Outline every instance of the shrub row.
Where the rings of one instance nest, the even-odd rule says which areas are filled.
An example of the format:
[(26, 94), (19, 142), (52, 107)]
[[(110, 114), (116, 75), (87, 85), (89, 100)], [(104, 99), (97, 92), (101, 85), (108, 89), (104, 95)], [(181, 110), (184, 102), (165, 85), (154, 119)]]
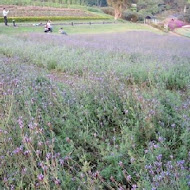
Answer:
[(114, 14), (114, 9), (111, 7), (104, 7), (100, 9), (106, 14), (110, 14), (108, 15), (114, 16), (115, 12)]
[[(143, 21), (144, 20), (144, 16), (141, 14), (137, 12), (134, 12), (130, 10), (125, 10), (127, 11), (123, 11), (122, 14), (122, 18), (129, 21), (135, 22), (139, 21)], [(105, 7), (100, 9), (106, 14), (108, 14), (114, 16), (115, 13), (113, 8), (111, 7)]]
[(139, 21), (143, 21), (145, 16), (146, 15), (141, 14), (137, 12), (134, 12), (130, 10), (127, 10), (122, 13), (122, 18), (129, 21), (135, 22)]
[[(51, 17), (12, 17), (8, 18), (9, 22), (13, 20), (15, 20), (17, 22), (31, 22), (29, 21), (33, 22), (38, 21), (36, 22), (41, 21), (45, 21), (49, 20), (53, 21), (57, 21), (72, 20), (95, 20), (110, 19), (109, 17), (102, 17), (100, 16), (96, 17), (98, 16), (94, 17), (71, 17), (73, 16), (63, 17), (59, 16), (53, 17), (49, 16)], [(4, 20), (1, 16), (0, 21), (0, 23), (4, 22)]]

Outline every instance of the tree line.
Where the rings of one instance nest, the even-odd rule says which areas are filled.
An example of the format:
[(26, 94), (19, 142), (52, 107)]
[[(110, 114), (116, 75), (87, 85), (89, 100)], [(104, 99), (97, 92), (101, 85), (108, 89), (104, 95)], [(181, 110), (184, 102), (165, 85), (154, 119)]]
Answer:
[(29, 4), (31, 5), (36, 3), (39, 2), (43, 4), (48, 3), (53, 3), (61, 5), (77, 5), (92, 6), (96, 6), (101, 7), (110, 6), (114, 8), (115, 19), (121, 18), (122, 14), (122, 12), (131, 6), (131, 4), (137, 4), (137, 10), (143, 10), (153, 9), (157, 10), (158, 6), (162, 6), (162, 5), (166, 6), (166, 5), (171, 7), (172, 8), (177, 9), (181, 9), (185, 7), (187, 5), (185, 4), (190, 4), (190, 0), (1, 0), (1, 2), (0, 4), (5, 4), (2, 2), (6, 2), (6, 4), (10, 4), (25, 5)]
[(167, 5), (171, 7), (178, 8), (183, 8), (190, 0), (40, 0), (43, 1), (47, 1), (45, 2), (51, 1), (55, 3), (57, 2), (61, 4), (75, 4), (93, 6), (97, 6), (101, 7), (110, 6), (114, 8), (115, 15), (115, 19), (121, 18), (122, 14), (122, 12), (131, 6), (131, 4), (136, 4), (138, 5), (138, 9), (141, 9), (151, 7), (156, 7), (164, 5)]
[(128, 8), (131, 4), (135, 4), (142, 9), (144, 5), (144, 8), (147, 8), (147, 6), (156, 7), (164, 5), (169, 5), (170, 7), (174, 7), (176, 9), (181, 9), (185, 7), (186, 5), (190, 3), (190, 0), (107, 0), (108, 5), (113, 7), (115, 12), (115, 19), (121, 18), (122, 14), (122, 12)]

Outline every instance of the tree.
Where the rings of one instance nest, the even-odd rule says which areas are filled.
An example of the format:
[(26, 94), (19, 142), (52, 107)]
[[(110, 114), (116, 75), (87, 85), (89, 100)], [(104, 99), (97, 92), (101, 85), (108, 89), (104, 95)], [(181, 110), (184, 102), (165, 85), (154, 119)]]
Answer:
[(133, 1), (129, 0), (107, 0), (108, 4), (109, 5), (113, 7), (115, 12), (115, 20), (118, 20), (116, 19), (121, 18), (123, 10), (125, 10), (128, 5)]

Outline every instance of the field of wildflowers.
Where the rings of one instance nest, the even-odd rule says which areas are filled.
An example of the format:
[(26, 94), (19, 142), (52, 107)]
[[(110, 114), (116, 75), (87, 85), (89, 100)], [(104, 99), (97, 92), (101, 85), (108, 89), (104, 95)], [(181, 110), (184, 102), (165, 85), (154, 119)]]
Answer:
[(96, 189), (127, 190), (143, 189), (148, 190), (172, 190), (176, 189), (188, 190), (190, 186), (190, 81), (190, 40), (187, 38), (136, 31), (132, 32), (89, 35), (78, 35), (62, 36), (51, 34), (30, 33), (24, 34), (17, 34), (10, 36), (4, 34), (0, 36), (0, 68), (0, 140), (1, 144), (0, 151), (0, 189), (45, 189), (49, 190), (60, 189), (92, 190)]

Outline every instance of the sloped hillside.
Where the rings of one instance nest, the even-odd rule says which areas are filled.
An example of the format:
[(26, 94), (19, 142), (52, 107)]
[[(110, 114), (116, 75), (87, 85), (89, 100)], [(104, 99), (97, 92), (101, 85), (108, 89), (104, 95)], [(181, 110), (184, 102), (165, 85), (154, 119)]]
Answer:
[(77, 9), (59, 8), (48, 7), (32, 6), (22, 6), (10, 5), (4, 6), (6, 5), (0, 5), (0, 9), (3, 9), (3, 7), (6, 7), (6, 9), (10, 10), (9, 15), (11, 17), (32, 17), (49, 16), (64, 16), (81, 17), (95, 17), (96, 15), (92, 13), (83, 10)]

